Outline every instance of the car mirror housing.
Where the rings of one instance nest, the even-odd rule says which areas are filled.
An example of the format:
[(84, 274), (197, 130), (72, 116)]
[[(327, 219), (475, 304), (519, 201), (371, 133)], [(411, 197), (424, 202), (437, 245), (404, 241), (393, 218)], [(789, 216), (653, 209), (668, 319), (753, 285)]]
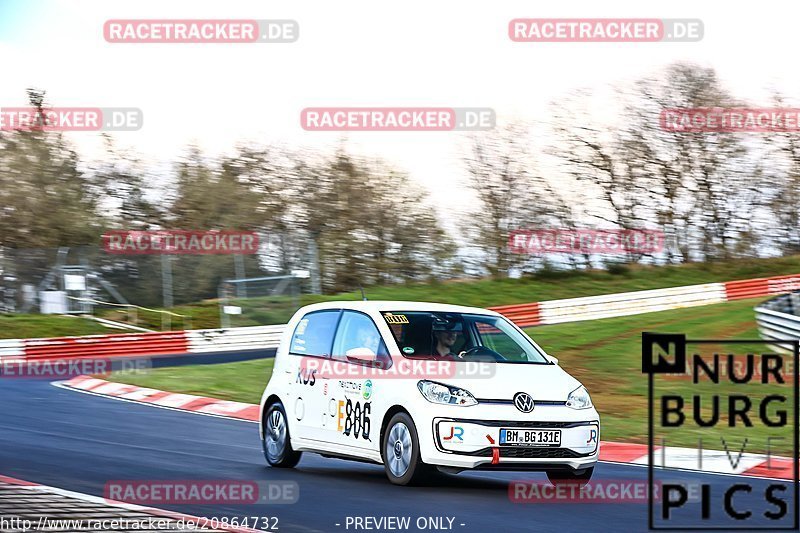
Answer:
[(377, 359), (377, 355), (372, 351), (368, 349), (351, 349), (345, 354), (348, 360), (367, 363), (374, 363)]

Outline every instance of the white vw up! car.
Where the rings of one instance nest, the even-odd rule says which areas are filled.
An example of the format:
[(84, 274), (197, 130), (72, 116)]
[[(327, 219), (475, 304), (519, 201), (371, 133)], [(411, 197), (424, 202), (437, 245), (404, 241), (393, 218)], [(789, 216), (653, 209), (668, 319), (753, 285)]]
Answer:
[(288, 324), (276, 355), (273, 373), (261, 400), (261, 436), (266, 460), (272, 467), (294, 467), (304, 451), (335, 457), (383, 464), (390, 482), (403, 485), (418, 481), (433, 468), (454, 474), (467, 469), (545, 471), (553, 484), (561, 481), (588, 482), (599, 454), (599, 416), (586, 389), (518, 327), (496, 312), (476, 308), (417, 302), (342, 301), (310, 305), (299, 310)]

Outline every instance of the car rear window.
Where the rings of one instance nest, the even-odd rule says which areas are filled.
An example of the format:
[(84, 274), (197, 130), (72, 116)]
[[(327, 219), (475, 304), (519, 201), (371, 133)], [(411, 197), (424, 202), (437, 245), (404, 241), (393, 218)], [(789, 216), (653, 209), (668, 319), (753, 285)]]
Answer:
[(308, 313), (299, 322), (294, 331), (290, 348), (290, 353), (297, 355), (307, 355), (325, 357), (329, 357), (332, 348), (334, 335), (340, 314), (340, 310), (326, 310)]

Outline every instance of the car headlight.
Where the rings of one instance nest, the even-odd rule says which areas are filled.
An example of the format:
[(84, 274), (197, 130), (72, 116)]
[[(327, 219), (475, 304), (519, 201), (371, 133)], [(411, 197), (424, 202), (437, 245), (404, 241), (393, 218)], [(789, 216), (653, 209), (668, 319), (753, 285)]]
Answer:
[(433, 403), (462, 406), (467, 406), (474, 405), (478, 403), (471, 393), (463, 389), (431, 381), (424, 380), (418, 382), (418, 387), (422, 395), (429, 401)]
[(592, 404), (590, 396), (584, 386), (580, 386), (569, 394), (567, 399), (566, 406), (575, 409), (587, 409), (592, 407)]

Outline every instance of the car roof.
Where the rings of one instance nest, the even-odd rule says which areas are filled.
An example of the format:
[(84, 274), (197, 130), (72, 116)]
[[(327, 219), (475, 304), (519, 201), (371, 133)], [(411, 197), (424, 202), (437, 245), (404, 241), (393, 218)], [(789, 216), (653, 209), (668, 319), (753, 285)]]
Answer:
[(421, 311), (467, 313), (500, 316), (499, 313), (482, 308), (427, 302), (398, 301), (382, 300), (350, 300), (346, 301), (336, 301), (324, 302), (305, 306), (298, 311), (304, 313), (317, 310), (330, 309), (338, 309), (355, 310), (365, 312), (378, 312)]

